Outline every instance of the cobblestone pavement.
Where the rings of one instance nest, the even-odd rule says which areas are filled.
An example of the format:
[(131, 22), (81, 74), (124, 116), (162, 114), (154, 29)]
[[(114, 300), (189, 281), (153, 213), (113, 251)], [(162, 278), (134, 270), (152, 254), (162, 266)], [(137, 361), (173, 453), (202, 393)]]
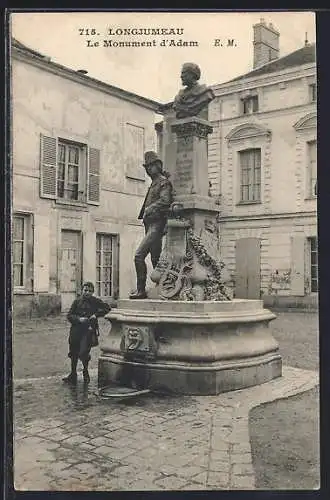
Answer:
[(248, 414), (251, 408), (265, 402), (294, 395), (309, 390), (318, 384), (318, 372), (284, 366), (282, 377), (257, 387), (214, 396), (201, 397), (189, 396), (169, 396), (150, 394), (126, 401), (101, 401), (96, 394), (96, 373), (94, 369), (89, 391), (84, 390), (80, 381), (76, 390), (63, 385), (59, 378), (17, 380), (14, 385), (14, 458), (15, 490), (67, 490), (84, 491), (101, 490), (105, 491), (122, 490), (226, 490), (255, 488), (248, 428)]
[[(56, 317), (28, 319), (14, 319), (13, 324), (13, 340), (12, 344), (13, 352), (13, 378), (35, 377), (39, 377), (63, 374), (70, 368), (70, 361), (68, 357), (68, 336), (70, 324), (67, 320), (65, 315), (54, 316)], [(108, 334), (109, 328), (109, 322), (103, 318), (99, 319), (101, 335), (101, 341)], [(91, 367), (97, 368), (97, 362), (100, 351), (99, 346), (92, 349)]]

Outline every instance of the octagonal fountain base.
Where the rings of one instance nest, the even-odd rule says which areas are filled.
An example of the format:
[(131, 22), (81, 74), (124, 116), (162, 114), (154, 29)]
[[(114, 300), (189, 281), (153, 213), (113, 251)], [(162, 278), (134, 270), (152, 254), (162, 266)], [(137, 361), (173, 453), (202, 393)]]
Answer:
[(195, 395), (213, 395), (228, 391), (240, 389), (261, 384), (282, 375), (282, 361), (278, 349), (278, 343), (273, 337), (268, 325), (276, 316), (264, 307), (261, 300), (203, 301), (196, 302), (151, 300), (145, 300), (120, 300), (117, 308), (111, 311), (106, 317), (111, 323), (109, 334), (101, 346), (101, 354), (99, 359), (98, 378), (99, 387), (115, 384), (130, 387)]

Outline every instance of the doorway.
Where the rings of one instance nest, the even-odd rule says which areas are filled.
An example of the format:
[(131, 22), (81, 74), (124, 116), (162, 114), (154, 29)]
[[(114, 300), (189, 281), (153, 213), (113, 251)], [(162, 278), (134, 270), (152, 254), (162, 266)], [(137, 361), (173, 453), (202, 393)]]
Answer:
[(61, 312), (67, 312), (74, 300), (81, 291), (82, 281), (82, 237), (80, 231), (62, 230), (61, 233), (60, 278), (61, 306)]
[(261, 282), (260, 271), (261, 242), (259, 238), (243, 238), (236, 241), (236, 276), (235, 297), (245, 299), (260, 299)]

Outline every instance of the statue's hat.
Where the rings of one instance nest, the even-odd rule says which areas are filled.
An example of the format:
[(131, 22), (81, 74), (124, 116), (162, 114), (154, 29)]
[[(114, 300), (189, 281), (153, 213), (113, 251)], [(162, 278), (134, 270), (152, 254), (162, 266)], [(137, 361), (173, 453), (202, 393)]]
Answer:
[(145, 167), (155, 162), (160, 162), (162, 166), (162, 161), (160, 157), (158, 156), (156, 152), (152, 151), (146, 151), (144, 157), (144, 162), (143, 166)]

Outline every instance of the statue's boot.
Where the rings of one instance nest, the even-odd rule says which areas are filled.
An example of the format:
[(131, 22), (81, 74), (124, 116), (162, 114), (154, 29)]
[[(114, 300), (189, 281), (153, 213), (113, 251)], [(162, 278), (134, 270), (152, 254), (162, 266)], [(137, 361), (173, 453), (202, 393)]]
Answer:
[(131, 299), (143, 299), (147, 298), (147, 294), (145, 290), (137, 290), (133, 292), (129, 295), (130, 300)]
[(145, 289), (146, 285), (146, 273), (144, 269), (140, 269), (138, 265), (136, 263), (137, 284), (137, 290), (131, 293), (129, 296), (130, 299), (143, 299), (147, 298), (147, 294)]

